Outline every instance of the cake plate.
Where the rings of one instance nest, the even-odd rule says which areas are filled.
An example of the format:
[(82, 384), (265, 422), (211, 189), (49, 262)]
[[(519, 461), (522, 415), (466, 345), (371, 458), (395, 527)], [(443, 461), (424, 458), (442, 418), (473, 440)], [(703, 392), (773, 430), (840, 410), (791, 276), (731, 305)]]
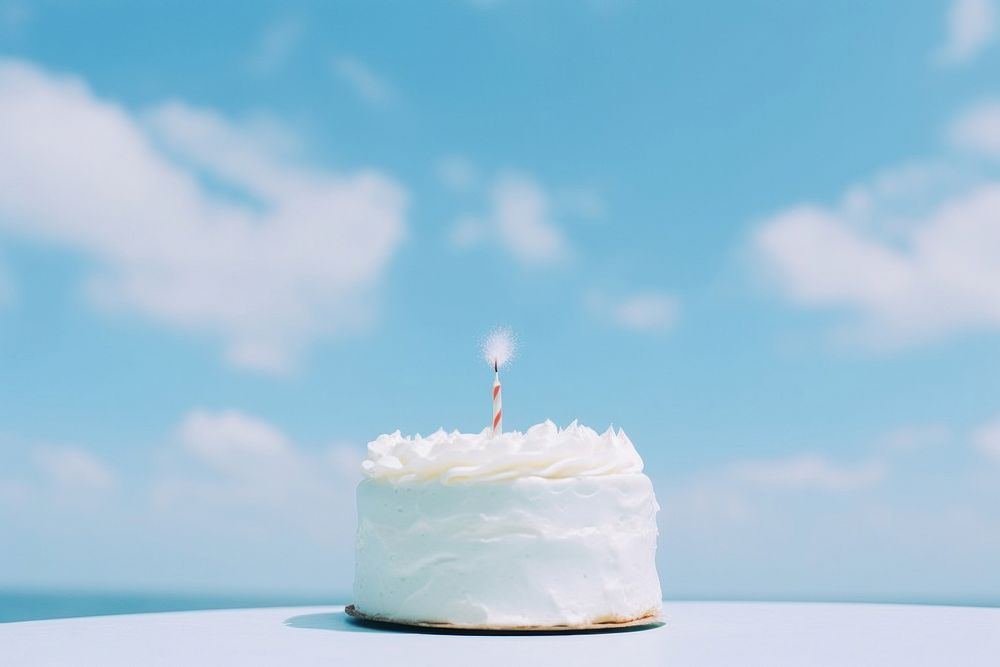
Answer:
[(366, 614), (351, 604), (346, 606), (345, 612), (350, 616), (361, 621), (384, 624), (446, 630), (520, 632), (570, 632), (612, 630), (626, 628), (638, 628), (646, 626), (655, 626), (664, 625), (660, 614), (652, 613), (639, 618), (618, 622), (611, 621), (607, 622), (570, 625), (487, 625), (457, 624), (442, 622), (416, 621), (403, 621), (383, 616)]

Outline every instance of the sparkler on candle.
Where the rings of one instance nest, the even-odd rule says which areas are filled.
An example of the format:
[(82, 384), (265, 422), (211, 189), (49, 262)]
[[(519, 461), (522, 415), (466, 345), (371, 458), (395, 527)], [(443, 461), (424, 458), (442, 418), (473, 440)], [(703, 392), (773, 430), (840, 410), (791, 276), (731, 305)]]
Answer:
[(502, 327), (495, 330), (489, 334), (483, 345), (483, 351), (484, 357), (494, 370), (494, 378), (492, 394), (493, 398), (492, 425), (492, 433), (494, 437), (502, 435), (502, 399), (501, 386), (499, 378), (499, 369), (514, 357), (515, 345), (513, 334), (509, 328)]

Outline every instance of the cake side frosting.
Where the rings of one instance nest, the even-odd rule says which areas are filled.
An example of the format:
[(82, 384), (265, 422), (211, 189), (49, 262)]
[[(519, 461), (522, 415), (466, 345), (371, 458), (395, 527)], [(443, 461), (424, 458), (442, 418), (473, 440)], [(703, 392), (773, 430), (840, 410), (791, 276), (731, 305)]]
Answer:
[(354, 603), (364, 613), (408, 622), (438, 622), (478, 626), (508, 627), (623, 622), (658, 612), (662, 595), (655, 565), (657, 503), (650, 480), (641, 472), (553, 479), (535, 476), (490, 483), (445, 484), (442, 480), (390, 483), (377, 479), (365, 479), (358, 487), (359, 516)]
[(362, 472), (367, 478), (394, 482), (405, 482), (437, 480), (444, 484), (478, 481), (495, 481), (529, 477), (556, 479), (589, 476), (641, 473), (644, 463), (626, 434), (622, 430), (615, 431), (610, 428), (602, 434), (574, 422), (562, 430), (549, 420), (530, 428), (525, 432), (507, 432), (495, 438), (488, 428), (474, 435), (440, 430), (428, 436), (406, 437), (397, 432), (381, 436), (368, 445), (368, 458), (362, 463)]

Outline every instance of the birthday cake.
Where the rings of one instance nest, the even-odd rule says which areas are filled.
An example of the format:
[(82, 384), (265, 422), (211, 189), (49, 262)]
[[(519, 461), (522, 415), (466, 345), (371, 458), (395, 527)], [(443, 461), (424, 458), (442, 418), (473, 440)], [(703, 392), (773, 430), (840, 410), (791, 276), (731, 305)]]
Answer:
[(481, 628), (555, 628), (625, 624), (655, 619), (661, 605), (661, 589), (655, 565), (657, 501), (639, 455), (625, 433), (609, 429), (602, 434), (575, 422), (561, 430), (548, 421), (521, 432), (498, 433), (490, 428), (475, 434), (437, 432), (429, 436), (403, 437), (398, 431), (370, 442), (357, 495), (358, 520), (353, 610), (362, 617), (395, 622)]

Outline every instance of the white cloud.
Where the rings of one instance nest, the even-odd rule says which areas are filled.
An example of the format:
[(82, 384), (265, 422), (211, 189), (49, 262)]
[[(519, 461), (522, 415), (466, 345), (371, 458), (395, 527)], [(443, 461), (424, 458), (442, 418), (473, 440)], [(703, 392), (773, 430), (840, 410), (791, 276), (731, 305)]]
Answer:
[(173, 465), (157, 473), (150, 491), (153, 512), (182, 521), (185, 517), (197, 515), (199, 524), (219, 526), (229, 520), (237, 522), (236, 533), (245, 530), (262, 537), (283, 533), (291, 526), (296, 534), (295, 539), (315, 540), (327, 545), (336, 542), (335, 558), (349, 562), (351, 545), (341, 537), (350, 533), (353, 522), (353, 488), (359, 480), (363, 449), (344, 442), (318, 447), (305, 447), (295, 444), (285, 433), (266, 421), (235, 410), (217, 411), (196, 410), (186, 416), (176, 429)]
[(851, 185), (842, 195), (839, 207), (843, 215), (872, 230), (896, 238), (902, 238), (914, 227), (914, 219), (926, 217), (927, 212), (949, 197), (968, 189), (978, 183), (969, 171), (952, 160), (910, 160), (876, 172), (867, 182)]
[(951, 194), (931, 208), (922, 203), (923, 215), (912, 214), (896, 219), (880, 213), (877, 187), (852, 188), (840, 206), (828, 207), (810, 203), (791, 207), (769, 218), (755, 230), (752, 245), (756, 258), (785, 297), (801, 306), (841, 308), (856, 316), (843, 332), (850, 338), (876, 345), (902, 345), (930, 340), (960, 331), (1000, 329), (1000, 215), (1000, 184), (987, 183), (965, 188), (958, 194)]
[(217, 413), (195, 411), (188, 415), (182, 422), (178, 430), (178, 441), (185, 451), (200, 463), (221, 474), (252, 480), (256, 478), (271, 479), (289, 474), (296, 465), (296, 458), (291, 444), (287, 437), (268, 423), (236, 411), (225, 411)]
[(264, 591), (299, 591), (312, 596), (349, 591), (355, 521), (354, 496), (365, 448), (343, 441), (312, 444), (298, 443), (272, 423), (236, 410), (194, 410), (182, 418), (160, 448), (131, 448), (129, 469), (114, 470), (85, 448), (22, 445), (0, 449), (0, 524), (9, 543), (19, 548), (0, 551), (0, 585), (24, 582), (47, 586)]
[[(714, 468), (693, 477), (654, 479), (662, 508), (659, 518), (661, 543), (673, 546), (658, 553), (660, 564), (672, 573), (664, 591), (674, 596), (789, 597), (812, 599), (853, 597), (886, 600), (935, 596), (942, 600), (1000, 591), (1000, 576), (983, 578), (1000, 556), (1000, 491), (979, 474), (978, 466), (954, 468), (947, 452), (931, 448), (908, 450), (905, 461), (881, 454), (878, 437), (871, 452), (852, 463), (816, 454)], [(945, 469), (948, 474), (927, 474)]]
[(225, 342), (227, 359), (238, 366), (267, 371), (286, 370), (310, 340), (357, 329), (372, 318), (371, 296), (405, 234), (406, 192), (392, 179), (371, 169), (341, 175), (305, 165), (294, 157), (295, 136), (272, 123), (235, 123), (214, 112), (171, 101), (138, 116), (110, 101), (98, 98), (78, 78), (52, 75), (26, 62), (0, 61), (0, 185), (0, 231), (70, 247), (93, 257), (98, 268), (88, 281), (88, 293), (100, 306), (134, 311), (179, 330), (218, 337)]
[(639, 292), (615, 299), (599, 292), (590, 293), (587, 297), (587, 306), (594, 315), (626, 330), (648, 333), (665, 333), (674, 327), (678, 316), (679, 306), (676, 298), (666, 292), (651, 290)]
[(827, 491), (849, 491), (870, 486), (880, 482), (885, 476), (885, 465), (878, 461), (868, 461), (854, 466), (837, 463), (818, 455), (802, 455), (786, 459), (744, 462), (734, 465), (729, 472), (735, 479), (761, 486), (778, 489), (805, 489)]
[(883, 451), (889, 454), (903, 454), (932, 448), (949, 443), (954, 438), (951, 429), (941, 424), (928, 424), (924, 425), (910, 425), (897, 428), (887, 432), (879, 439), (878, 444)]
[(973, 444), (980, 452), (1000, 465), (1000, 417), (998, 419), (983, 425), (976, 430), (973, 435)]
[(377, 74), (367, 65), (354, 57), (346, 56), (341, 56), (334, 59), (332, 63), (332, 70), (338, 77), (346, 83), (366, 102), (374, 106), (380, 107), (385, 106), (392, 102), (395, 96), (394, 88), (383, 78)]
[(5, 479), (0, 479), (0, 508), (23, 505), (29, 502), (32, 496), (32, 487), (28, 484), (19, 480)]
[(948, 138), (953, 145), (962, 149), (1000, 159), (1000, 100), (993, 99), (983, 101), (967, 110), (956, 118), (950, 127), (948, 133)]
[(994, 40), (996, 32), (996, 8), (993, 0), (952, 0), (948, 11), (946, 27), (946, 41), (936, 54), (937, 61), (943, 64), (954, 65), (969, 62)]
[(526, 176), (514, 173), (502, 175), (493, 186), (492, 199), (492, 219), (502, 243), (519, 259), (528, 263), (544, 263), (555, 262), (565, 259), (569, 253), (569, 246), (561, 229), (550, 219), (551, 207), (548, 195), (537, 182)]
[(546, 187), (535, 177), (522, 171), (506, 170), (487, 177), (468, 159), (460, 156), (448, 156), (437, 163), (437, 173), (440, 181), (450, 192), (482, 198), (481, 210), (473, 214), (465, 213), (459, 216), (448, 234), (448, 241), (455, 249), (467, 249), (487, 243), (506, 251), (519, 262), (529, 266), (564, 265), (574, 257), (575, 253), (562, 224), (564, 220), (597, 219), (606, 214), (604, 202), (596, 191), (583, 187)]
[(565, 263), (572, 255), (572, 250), (561, 227), (552, 219), (553, 211), (552, 197), (536, 180), (527, 175), (514, 172), (505, 172), (493, 179), (486, 191), (488, 210), (483, 216), (461, 216), (448, 236), (455, 248), (466, 248), (489, 241), (506, 250), (516, 259), (526, 265), (540, 266)]
[(252, 72), (259, 75), (268, 75), (276, 73), (283, 68), (301, 37), (304, 30), (304, 25), (301, 19), (294, 17), (288, 17), (274, 21), (265, 28), (256, 47), (249, 60), (249, 66)]
[(288, 437), (268, 422), (234, 410), (215, 412), (196, 410), (187, 415), (176, 429), (176, 445), (186, 456), (178, 471), (160, 476), (154, 485), (153, 496), (155, 504), (160, 509), (174, 507), (188, 508), (193, 504), (222, 508), (239, 507), (254, 507), (280, 513), (288, 511), (290, 505), (324, 498), (328, 492), (324, 487), (330, 474), (342, 471), (324, 463), (324, 453), (310, 454), (295, 447)]
[[(912, 162), (882, 171), (865, 184), (849, 186), (837, 204), (826, 206), (815, 203), (796, 204), (770, 217), (753, 231), (753, 254), (780, 292), (791, 302), (808, 307), (838, 309), (851, 315), (839, 332), (849, 340), (877, 346), (901, 346), (926, 342), (966, 331), (997, 331), (1000, 323), (1000, 182), (985, 177), (988, 165), (973, 165), (956, 154), (936, 161)], [(988, 99), (959, 114), (945, 132), (951, 148), (1000, 158), (1000, 102)]]
[(110, 490), (116, 485), (116, 477), (112, 470), (102, 462), (92, 453), (80, 447), (74, 446), (40, 446), (35, 449), (35, 460), (49, 482), (63, 492), (105, 492)]

